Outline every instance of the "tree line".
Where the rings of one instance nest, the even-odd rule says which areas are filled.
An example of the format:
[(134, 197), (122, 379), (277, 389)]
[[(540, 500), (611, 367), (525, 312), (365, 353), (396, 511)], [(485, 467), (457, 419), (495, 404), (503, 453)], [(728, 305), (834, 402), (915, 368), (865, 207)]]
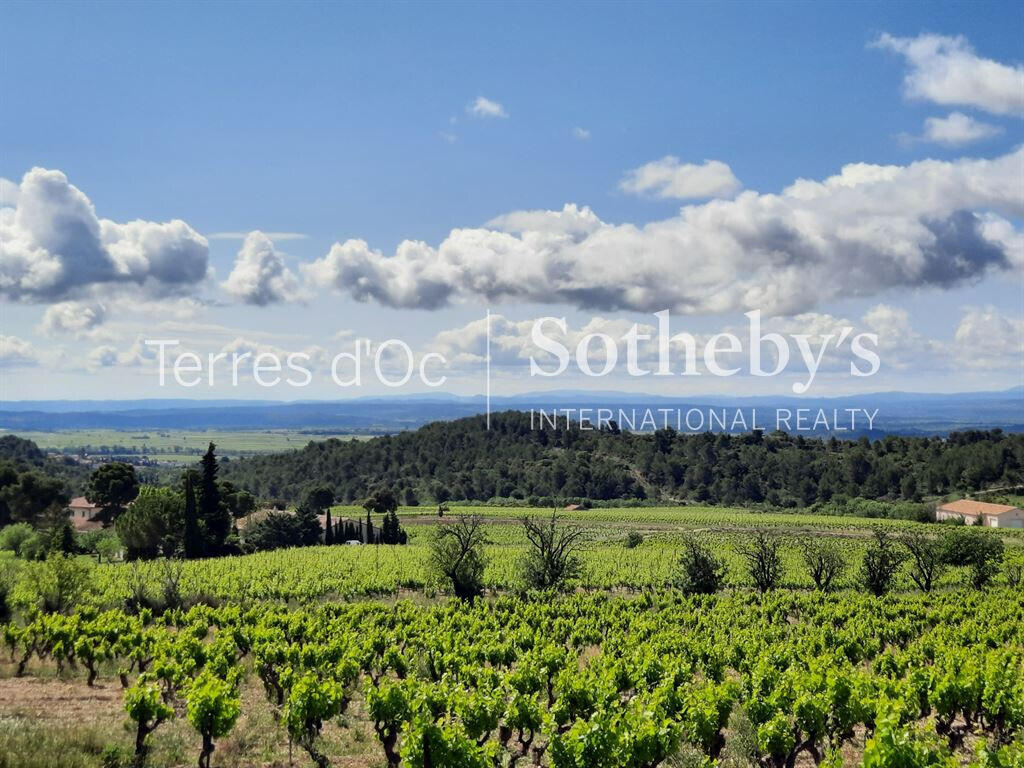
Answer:
[(1020, 483), (1024, 477), (1024, 435), (1006, 433), (999, 429), (956, 432), (945, 438), (888, 436), (874, 441), (809, 438), (780, 432), (743, 434), (684, 434), (668, 428), (651, 433), (624, 433), (614, 425), (598, 430), (559, 422), (558, 427), (532, 428), (529, 413), (511, 411), (492, 415), (489, 431), (482, 416), (430, 424), (417, 430), (367, 441), (328, 439), (285, 453), (239, 459), (225, 466), (225, 476), (260, 497), (298, 502), (313, 482), (329, 486), (338, 502), (350, 503), (366, 497), (379, 482), (395, 490), (406, 506), (422, 502), (519, 500), (545, 507), (557, 499), (630, 500), (644, 499), (734, 505), (759, 504), (791, 508), (824, 505), (822, 511), (844, 512), (858, 498), (906, 504), (908, 517), (916, 513), (910, 506), (925, 498)]

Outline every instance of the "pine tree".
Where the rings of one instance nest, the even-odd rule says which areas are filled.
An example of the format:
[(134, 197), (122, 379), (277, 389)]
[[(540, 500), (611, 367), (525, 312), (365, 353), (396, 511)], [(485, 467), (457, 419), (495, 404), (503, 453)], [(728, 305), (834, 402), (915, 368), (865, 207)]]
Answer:
[(185, 472), (185, 485), (184, 490), (185, 500), (183, 545), (185, 558), (190, 559), (202, 557), (204, 548), (203, 536), (198, 522), (195, 496), (192, 481), (192, 472)]
[(324, 536), (324, 541), (325, 545), (332, 545), (335, 541), (335, 536), (330, 509), (328, 508), (326, 512), (326, 520)]

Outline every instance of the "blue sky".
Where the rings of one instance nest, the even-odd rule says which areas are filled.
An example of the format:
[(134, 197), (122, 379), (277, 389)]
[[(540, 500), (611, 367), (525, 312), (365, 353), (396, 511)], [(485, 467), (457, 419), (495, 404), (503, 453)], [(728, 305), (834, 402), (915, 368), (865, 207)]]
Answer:
[[(389, 256), (406, 239), (438, 246), (454, 228), (481, 228), (506, 212), (586, 206), (605, 224), (638, 226), (675, 218), (681, 207), (724, 195), (683, 198), (625, 191), (625, 174), (671, 155), (681, 164), (725, 163), (744, 190), (778, 194), (798, 179), (825, 180), (851, 162), (904, 167), (928, 157), (945, 163), (1010, 156), (1023, 136), (1019, 109), (915, 95), (903, 83), (914, 64), (894, 46), (871, 46), (882, 34), (909, 41), (926, 34), (963, 39), (973, 55), (1018, 72), (1024, 56), (1024, 12), (1014, 3), (870, 4), (418, 4), (8, 4), (0, 10), (0, 176), (16, 183), (34, 166), (60, 171), (94, 204), (97, 216), (117, 222), (182, 220), (207, 239), (212, 277), (183, 291), (115, 295), (108, 285), (85, 285), (44, 297), (23, 293), (5, 298), (0, 332), (20, 342), (0, 374), (9, 398), (47, 396), (108, 396), (112, 380), (129, 396), (154, 396), (152, 375), (124, 352), (143, 330), (137, 308), (188, 295), (200, 304), (167, 308), (189, 322), (222, 328), (223, 335), (269, 343), (273, 334), (292, 334), (287, 343), (327, 346), (337, 330), (379, 338), (400, 333), (427, 348), (436, 334), (464, 326), (487, 308), (517, 322), (549, 313), (581, 326), (595, 318), (650, 322), (654, 303), (594, 307), (559, 295), (480, 296), (464, 289), (442, 307), (425, 309), (409, 298), (380, 300), (322, 288), (299, 267), (323, 258), (333, 243), (358, 238)], [(897, 354), (885, 388), (998, 388), (1020, 383), (1021, 269), (1011, 253), (1001, 269), (982, 269), (964, 279), (836, 292), (816, 307), (788, 303), (781, 315), (789, 323), (804, 310), (857, 321), (879, 304), (903, 313), (922, 343)], [(222, 287), (243, 241), (210, 236), (254, 231), (302, 234), (302, 239), (272, 237), (276, 254), (307, 287), (303, 301), (275, 300), (263, 305), (225, 295)], [(929, 341), (946, 344), (974, 308), (1011, 334), (1009, 365), (982, 364), (963, 387), (935, 378), (955, 365), (948, 360), (926, 365)], [(54, 302), (104, 303), (104, 320), (87, 329), (41, 329), (41, 318)], [(959, 113), (992, 135), (952, 144), (925, 140), (925, 121)], [(685, 325), (706, 333), (733, 325), (750, 306), (734, 304), (721, 311), (696, 310)], [(1019, 233), (1019, 200), (1010, 199), (999, 215)], [(714, 384), (754, 393), (768, 384), (742, 378)], [(468, 108), (482, 96), (503, 114), (475, 116)], [(112, 365), (99, 347), (116, 349), (122, 361)], [(855, 383), (838, 379), (831, 384), (839, 392)], [(971, 203), (977, 216), (993, 207)]]

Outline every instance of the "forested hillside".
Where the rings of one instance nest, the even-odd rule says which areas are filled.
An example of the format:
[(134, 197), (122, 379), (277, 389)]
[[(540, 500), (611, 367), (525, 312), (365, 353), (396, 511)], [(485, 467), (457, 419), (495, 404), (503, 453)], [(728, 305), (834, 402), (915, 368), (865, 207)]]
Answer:
[(374, 485), (385, 484), (399, 492), (405, 503), (453, 499), (458, 500), (586, 498), (598, 500), (655, 498), (729, 504), (766, 503), (778, 506), (803, 506), (841, 496), (917, 500), (924, 496), (1020, 484), (1024, 462), (1024, 436), (995, 430), (953, 433), (946, 438), (887, 437), (874, 442), (809, 439), (780, 433), (732, 436), (724, 434), (681, 434), (670, 429), (644, 434), (565, 428), (531, 429), (529, 413), (511, 411), (493, 415), (489, 432), (483, 416), (430, 424), (416, 431), (365, 441), (326, 440), (289, 453), (237, 460), (223, 465), (223, 477), (263, 497), (295, 501), (311, 486), (328, 485), (339, 500), (352, 501), (365, 497)]

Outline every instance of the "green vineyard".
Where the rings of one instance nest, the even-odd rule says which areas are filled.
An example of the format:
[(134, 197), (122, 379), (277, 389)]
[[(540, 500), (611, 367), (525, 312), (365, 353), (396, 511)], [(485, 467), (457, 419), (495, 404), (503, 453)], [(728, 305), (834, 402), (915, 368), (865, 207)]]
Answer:
[(140, 761), (179, 720), (194, 728), (195, 752), (205, 766), (243, 712), (241, 691), (257, 682), (264, 695), (246, 699), (246, 707), (268, 709), (283, 739), (319, 766), (331, 764), (330, 751), (363, 723), (373, 735), (367, 765), (434, 767), (544, 765), (560, 768), (649, 767), (662, 765), (865, 766), (1020, 766), (1024, 754), (1018, 732), (1024, 723), (1024, 594), (1004, 589), (885, 597), (779, 592), (760, 597), (748, 592), (690, 598), (669, 590), (635, 596), (579, 595), (532, 601), (508, 596), (464, 606), (453, 602), (424, 605), (411, 602), (306, 605), (298, 610), (281, 604), (198, 606), (163, 613), (85, 610), (73, 615), (41, 614), (23, 625), (7, 624), (2, 635), (17, 673), (78, 669), (89, 685), (122, 688), (126, 716), (133, 722)]

